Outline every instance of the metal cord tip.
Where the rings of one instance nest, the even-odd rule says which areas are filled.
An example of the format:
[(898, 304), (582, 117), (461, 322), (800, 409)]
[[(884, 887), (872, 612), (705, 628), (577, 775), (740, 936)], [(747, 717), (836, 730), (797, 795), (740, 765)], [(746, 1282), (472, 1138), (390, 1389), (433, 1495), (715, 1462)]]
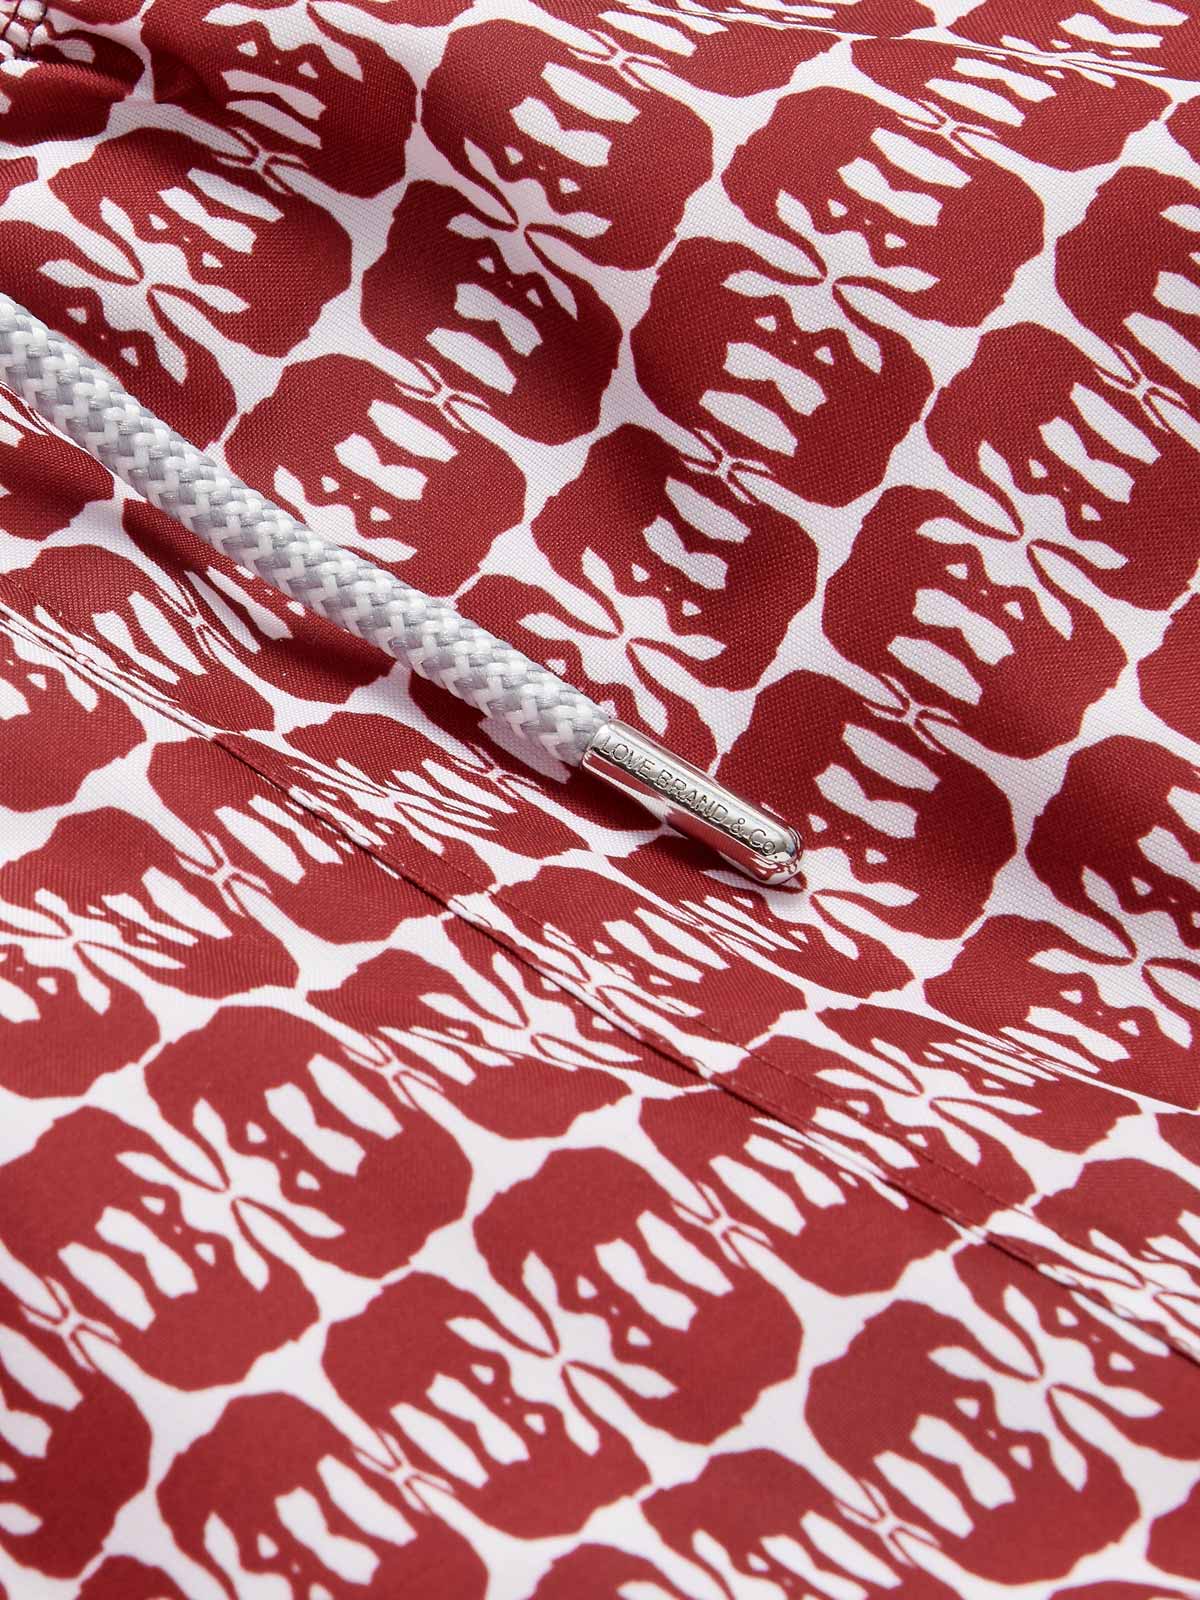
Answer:
[(748, 803), (635, 728), (616, 720), (603, 724), (592, 737), (583, 758), (583, 767), (636, 801), (678, 831), (704, 843), (741, 872), (764, 884), (779, 885), (795, 880), (800, 870), (802, 845), (795, 831), (760, 807)]

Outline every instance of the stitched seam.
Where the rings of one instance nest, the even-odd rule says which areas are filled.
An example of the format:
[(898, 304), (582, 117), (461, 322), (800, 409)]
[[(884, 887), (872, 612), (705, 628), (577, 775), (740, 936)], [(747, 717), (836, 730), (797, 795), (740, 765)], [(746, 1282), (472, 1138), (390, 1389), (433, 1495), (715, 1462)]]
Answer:
[[(295, 790), (301, 787), (305, 776), (302, 770), (287, 778), (271, 776), (265, 766), (272, 753), (263, 746), (263, 768), (225, 740), (252, 740), (252, 734), (228, 728), (214, 721), (207, 713), (192, 709), (184, 697), (149, 675), (116, 644), (98, 639), (88, 625), (48, 604), (45, 599), (19, 580), (6, 573), (0, 573), (0, 590), (8, 589), (23, 597), (32, 608), (41, 610), (106, 656), (121, 655), (127, 664), (121, 669), (125, 675), (136, 680), (161, 711), (164, 700), (192, 723), (199, 723), (207, 736), (244, 764), (289, 791), (289, 798), (296, 799)], [(489, 894), (489, 883), (483, 879), (475, 879), (455, 867), (438, 868), (447, 883), (458, 894)], [(107, 679), (99, 664), (72, 650), (65, 641), (53, 640), (50, 647), (63, 646), (61, 651)], [(400, 862), (379, 857), (417, 886), (435, 893)], [(339, 832), (353, 843), (360, 844), (331, 816)], [(340, 635), (342, 631), (329, 622), (330, 631)], [(346, 796), (348, 805), (358, 807), (352, 796)], [(310, 805), (303, 808), (311, 814), (317, 814)], [(526, 921), (521, 916), (514, 915), (515, 921)], [(500, 903), (500, 896), (492, 895), (493, 899)]]
[[(1097, 1287), (1064, 1284), (1060, 1275), (1064, 1265), (1026, 1248), (970, 1218), (946, 1198), (931, 1193), (909, 1176), (871, 1168), (878, 1180), (908, 1194), (977, 1237), (1032, 1267), (1061, 1289), (1102, 1300), (1121, 1317), (1142, 1326), (1181, 1355), (1200, 1364), (1200, 1354), (1176, 1343), (1176, 1335), (1124, 1308), (1120, 1299)], [(444, 893), (415, 874), (413, 869), (346, 831), (337, 818), (306, 805), (306, 813), (472, 927), (480, 929), (526, 966), (587, 1005), (599, 1005), (598, 1000), (571, 987), (564, 975), (514, 944), (486, 919), (470, 917)], [(797, 1113), (757, 1087), (754, 1092), (705, 1072), (699, 1062), (657, 1038), (642, 1033), (634, 1024), (604, 1007), (605, 1018), (655, 1054), (751, 1106), (765, 1108), (798, 1133)], [(127, 671), (159, 702), (164, 699), (191, 725), (199, 723), (201, 735), (296, 803), (295, 785), (225, 741), (234, 737), (233, 731), (217, 727), (145, 677), (134, 663)], [(993, 1194), (970, 1175), (948, 1165), (930, 1153), (917, 1150), (914, 1157), (978, 1193), (994, 1207), (1024, 1215), (1064, 1243), (1091, 1254), (1091, 1247), (1039, 1219), (1024, 1205)], [(8, 588), (22, 595), (105, 655), (113, 648), (99, 642), (88, 629), (68, 619), (7, 574), (0, 574), (0, 591)], [(799, 1092), (845, 1111), (843, 1104), (821, 1088), (740, 1045), (748, 1059), (774, 1073)], [(95, 672), (97, 666), (62, 640), (40, 643)], [(512, 911), (498, 893), (491, 897), (516, 923), (537, 933), (537, 923)], [(1125, 1263), (1152, 1296), (1162, 1288)], [(697, 1019), (690, 1020), (712, 1038), (721, 1040), (716, 1031)], [(873, 1118), (859, 1116), (862, 1125), (887, 1133)]]
[[(1174, 1341), (1174, 1337), (1160, 1326), (1125, 1310), (1120, 1301), (1100, 1289), (1064, 1283), (1054, 1270), (1058, 1264), (990, 1231), (949, 1200), (928, 1191), (908, 1174), (903, 1178), (868, 1167), (877, 1180), (903, 1192), (977, 1241), (994, 1247), (1047, 1279), (1061, 1292), (1073, 1292), (1102, 1301), (1122, 1317), (1138, 1324), (1185, 1358), (1200, 1363), (1200, 1356)], [(485, 921), (474, 921), (428, 885), (374, 847), (348, 834), (335, 817), (304, 807), (315, 826), (357, 848), (384, 869), (393, 872), (455, 916), (505, 949), (526, 968), (536, 972), (586, 1005), (587, 999), (566, 986), (562, 975), (540, 964), (530, 953), (511, 943), (500, 930)], [(753, 1110), (766, 1111), (800, 1134), (797, 1112), (761, 1090), (750, 1091), (738, 1085), (705, 1074), (699, 1064), (656, 1038), (643, 1036), (634, 1025), (605, 1011), (605, 1015), (636, 1042), (666, 1062), (698, 1079), (706, 1087), (719, 1090)], [(289, 799), (295, 799), (288, 784), (257, 765), (218, 736), (221, 731), (208, 725), (200, 730), (205, 738)], [(772, 1063), (762, 1061), (810, 1097), (839, 1104), (805, 1079), (786, 1073)], [(95, 665), (61, 641), (55, 641), (53, 648), (88, 668)], [(961, 1182), (965, 1176), (925, 1155), (928, 1162)], [(32, 597), (31, 591), (0, 574), (0, 588), (11, 587)], [(168, 695), (167, 699), (191, 724), (198, 719)], [(73, 625), (41, 601), (44, 610), (68, 627)], [(104, 649), (86, 630), (78, 630), (95, 648)], [(1083, 1249), (1059, 1230), (1047, 1230)], [(981, 1190), (985, 1196), (1004, 1208), (1005, 1202)], [(517, 1059), (537, 1060), (521, 1053)], [(170, 712), (160, 708), (161, 715), (170, 716)], [(966, 1177), (969, 1186), (980, 1188)]]
[[(412, 867), (347, 832), (337, 819), (326, 811), (304, 806), (307, 813), (321, 817), (337, 833), (437, 901), (470, 926), (481, 926), (506, 947), (523, 956), (526, 964), (542, 972), (534, 957), (507, 943), (499, 929), (481, 917), (474, 920), (450, 902), (444, 891), (425, 881)], [(158, 700), (165, 699), (192, 723), (200, 722), (204, 735), (249, 769), (270, 782), (295, 802), (295, 783), (226, 742), (238, 736), (190, 710), (182, 701), (148, 679), (134, 663), (127, 671)], [(812, 1096), (844, 1112), (844, 1103), (808, 1079), (790, 1072), (737, 1041), (727, 1041), (702, 1019), (692, 1017), (689, 1021), (718, 1043), (735, 1043), (749, 1059)], [(951, 1166), (929, 1152), (914, 1150), (910, 1154), (977, 1192), (994, 1207), (1018, 1212), (1041, 1226), (1047, 1226), (1022, 1204), (995, 1194), (968, 1173)], [(49, 606), (24, 585), (0, 573), (0, 588), (11, 587), (26, 596), (50, 615), (106, 655), (112, 647), (98, 641), (88, 629)], [(672, 1059), (698, 1073), (705, 1082), (723, 1084), (723, 1079), (706, 1074), (699, 1062), (685, 1055), (677, 1054), (664, 1042), (646, 1038), (633, 1024), (620, 1020), (625, 1031)], [(514, 911), (499, 892), (489, 896), (514, 922), (536, 935), (540, 926), (522, 913)], [(95, 669), (95, 665), (60, 641), (54, 642), (84, 666)], [(1060, 1230), (1047, 1229), (1078, 1249), (1091, 1248)], [(869, 1117), (859, 1117), (863, 1124), (885, 1134), (888, 1130)], [(545, 973), (562, 987), (565, 976), (548, 967)], [(1147, 1290), (1160, 1287), (1138, 1273)], [(599, 961), (599, 968), (616, 980), (618, 975)], [(475, 888), (472, 892), (487, 893), (487, 889)], [(607, 1007), (604, 1014), (613, 1020)], [(790, 1123), (792, 1113), (784, 1117)]]

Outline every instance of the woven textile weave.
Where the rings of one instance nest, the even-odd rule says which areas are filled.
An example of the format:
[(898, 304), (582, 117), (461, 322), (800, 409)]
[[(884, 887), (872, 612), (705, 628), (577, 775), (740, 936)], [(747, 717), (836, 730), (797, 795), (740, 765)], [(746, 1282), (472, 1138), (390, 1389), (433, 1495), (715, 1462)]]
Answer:
[[(1200, 25), (1186, 0), (821, 0), (799, 5), (670, 0), (11, 0), (0, 8), (0, 290), (120, 390), (56, 414), (55, 360), (10, 313), (0, 430), (0, 1597), (16, 1600), (1195, 1600), (1200, 1590)], [(571, 769), (599, 707), (801, 828), (805, 878), (795, 891), (753, 884)], [(90, 418), (115, 407), (134, 450), (143, 412), (162, 420), (163, 478)], [(287, 595), (254, 570), (312, 533)], [(355, 562), (405, 596), (385, 617)]]

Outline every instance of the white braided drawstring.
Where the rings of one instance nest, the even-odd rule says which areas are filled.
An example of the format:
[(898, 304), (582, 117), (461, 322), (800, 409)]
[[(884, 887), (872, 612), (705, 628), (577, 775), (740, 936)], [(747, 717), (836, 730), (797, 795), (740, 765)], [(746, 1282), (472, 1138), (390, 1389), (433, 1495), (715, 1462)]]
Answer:
[(450, 602), (430, 596), (321, 536), (251, 489), (156, 418), (69, 344), (9, 298), (0, 293), (0, 382), (109, 470), (212, 546), (313, 610), (407, 663), (417, 672), (571, 765), (580, 765), (683, 832), (700, 839), (749, 876), (774, 885), (798, 879), (802, 846), (797, 835), (773, 815), (749, 804), (633, 728), (611, 720), (596, 703), (520, 652), (461, 615)]
[(343, 628), (375, 644), (490, 717), (498, 718), (569, 765), (579, 765), (591, 739), (608, 718), (598, 705), (545, 668), (462, 615), (447, 601), (432, 597), (324, 538), (248, 487), (161, 422), (65, 341), (8, 297), (0, 294), (0, 379), (38, 413), (147, 499), (176, 518), (205, 542)]

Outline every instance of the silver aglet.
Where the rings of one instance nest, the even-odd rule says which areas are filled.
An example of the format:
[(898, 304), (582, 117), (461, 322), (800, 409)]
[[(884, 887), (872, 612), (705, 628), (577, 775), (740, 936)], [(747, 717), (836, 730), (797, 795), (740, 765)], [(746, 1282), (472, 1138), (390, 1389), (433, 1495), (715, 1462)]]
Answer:
[(697, 768), (685, 762), (636, 729), (616, 720), (604, 724), (593, 736), (583, 758), (583, 767), (635, 800), (677, 830), (704, 843), (743, 873), (763, 883), (778, 885), (792, 880), (799, 872), (803, 845), (794, 831), (769, 813), (741, 799)]

